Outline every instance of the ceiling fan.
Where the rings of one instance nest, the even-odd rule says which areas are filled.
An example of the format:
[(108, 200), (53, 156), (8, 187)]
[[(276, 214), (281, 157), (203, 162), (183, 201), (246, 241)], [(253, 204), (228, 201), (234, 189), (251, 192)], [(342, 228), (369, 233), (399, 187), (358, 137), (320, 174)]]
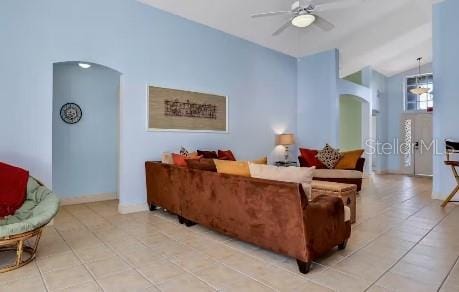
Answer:
[(311, 25), (315, 25), (324, 31), (330, 31), (336, 26), (316, 13), (318, 12), (341, 9), (355, 5), (365, 0), (300, 0), (293, 3), (290, 11), (279, 11), (263, 13), (252, 15), (252, 18), (256, 18), (281, 15), (289, 15), (289, 20), (272, 34), (275, 36), (279, 35), (291, 25), (301, 28), (305, 28)]

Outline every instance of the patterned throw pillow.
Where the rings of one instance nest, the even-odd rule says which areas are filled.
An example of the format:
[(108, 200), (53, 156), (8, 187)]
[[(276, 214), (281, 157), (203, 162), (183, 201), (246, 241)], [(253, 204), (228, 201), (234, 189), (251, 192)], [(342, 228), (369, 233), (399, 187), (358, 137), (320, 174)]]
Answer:
[(189, 156), (189, 152), (186, 148), (182, 146), (179, 153), (181, 154), (179, 155), (188, 156)]
[(316, 158), (328, 168), (331, 169), (335, 168), (335, 167), (339, 161), (341, 159), (342, 155), (339, 151), (339, 149), (336, 149), (332, 148), (329, 144), (325, 144), (327, 145), (321, 150), (320, 150), (316, 156)]

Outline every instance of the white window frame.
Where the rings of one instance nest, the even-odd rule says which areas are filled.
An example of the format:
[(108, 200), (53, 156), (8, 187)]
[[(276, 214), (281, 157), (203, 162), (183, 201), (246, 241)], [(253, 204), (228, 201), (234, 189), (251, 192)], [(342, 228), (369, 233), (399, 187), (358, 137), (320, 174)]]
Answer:
[[(415, 113), (419, 112), (424, 113), (427, 111), (425, 110), (420, 109), (412, 110), (408, 110), (407, 107), (407, 91), (408, 84), (407, 86), (408, 80), (408, 79), (413, 78), (427, 76), (431, 75), (433, 77), (433, 72), (429, 72), (431, 73), (426, 73), (411, 75), (405, 77), (403, 87), (403, 97), (404, 95), (403, 102), (403, 108), (404, 112), (411, 113)], [(435, 106), (435, 94), (433, 94), (432, 101), (433, 102), (433, 106)], [(435, 82), (434, 78), (433, 79), (434, 91), (435, 93)], [(417, 102), (416, 102), (417, 104), (419, 103)]]

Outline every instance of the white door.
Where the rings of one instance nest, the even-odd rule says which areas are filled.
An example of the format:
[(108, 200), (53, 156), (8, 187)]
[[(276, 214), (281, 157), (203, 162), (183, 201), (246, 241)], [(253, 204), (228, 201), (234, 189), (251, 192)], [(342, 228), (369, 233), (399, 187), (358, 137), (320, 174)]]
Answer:
[(432, 123), (432, 114), (427, 113), (423, 114), (417, 114), (415, 120), (415, 126), (414, 149), (414, 175), (426, 175), (431, 176), (433, 173), (433, 155), (434, 151)]
[(402, 115), (401, 123), (401, 145), (400, 149), (401, 165), (401, 172), (406, 174), (431, 176), (433, 172), (433, 168), (432, 164), (434, 147), (433, 143), (432, 124), (432, 114), (428, 113), (408, 113)]

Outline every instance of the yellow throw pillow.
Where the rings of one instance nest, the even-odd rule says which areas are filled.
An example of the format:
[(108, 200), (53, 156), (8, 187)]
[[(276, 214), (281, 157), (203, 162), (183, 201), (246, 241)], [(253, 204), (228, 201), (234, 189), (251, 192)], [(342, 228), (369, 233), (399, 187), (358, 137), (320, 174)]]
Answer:
[(251, 163), (263, 165), (267, 165), (268, 163), (268, 158), (266, 157), (262, 157), (262, 158), (255, 160), (251, 161)]
[(356, 166), (359, 159), (362, 155), (364, 151), (363, 149), (358, 149), (360, 150), (355, 150), (341, 153), (342, 157), (339, 161), (335, 167), (335, 169), (355, 169)]
[(214, 160), (217, 170), (218, 173), (226, 174), (243, 176), (250, 177), (250, 171), (249, 167), (248, 162), (244, 161), (238, 161), (218, 160), (216, 159)]

